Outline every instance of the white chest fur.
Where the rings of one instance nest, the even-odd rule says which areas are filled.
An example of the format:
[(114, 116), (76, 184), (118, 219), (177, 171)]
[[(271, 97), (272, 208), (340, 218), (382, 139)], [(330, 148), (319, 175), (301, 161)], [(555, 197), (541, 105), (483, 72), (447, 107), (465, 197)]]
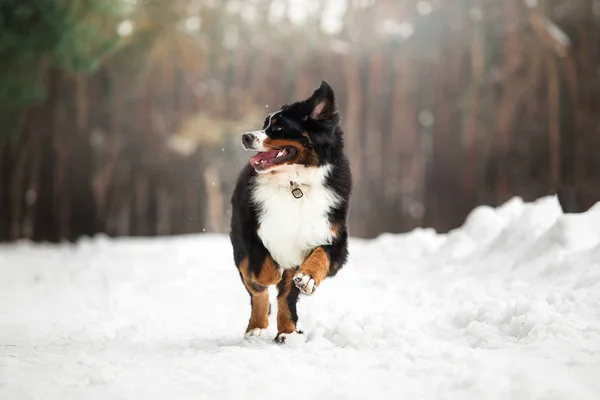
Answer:
[[(332, 228), (328, 220), (327, 214), (341, 199), (331, 190), (324, 186), (324, 182), (330, 171), (330, 167), (301, 167), (287, 166), (275, 173), (258, 175), (256, 179), (256, 186), (253, 195), (253, 201), (259, 208), (258, 221), (260, 225), (258, 234), (264, 245), (278, 264), (283, 268), (292, 268), (300, 265), (308, 255), (311, 250), (320, 245), (331, 243), (333, 236)], [(297, 199), (293, 196), (290, 182), (294, 182), (302, 190), (303, 196)]]

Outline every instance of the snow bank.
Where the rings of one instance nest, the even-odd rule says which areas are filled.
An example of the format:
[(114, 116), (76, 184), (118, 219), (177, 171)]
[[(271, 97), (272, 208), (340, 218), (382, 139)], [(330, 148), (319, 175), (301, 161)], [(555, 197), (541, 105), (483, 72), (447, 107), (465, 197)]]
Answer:
[(27, 243), (0, 246), (0, 399), (214, 398), (225, 399), (299, 398), (373, 398), (600, 399), (600, 204), (580, 215), (563, 215), (556, 197), (547, 197), (530, 204), (516, 198), (498, 208), (475, 208), (461, 228), (442, 236), (427, 228), (400, 235), (385, 234), (372, 241), (352, 240), (350, 264), (334, 279), (324, 282), (313, 297), (301, 297), (299, 314), (306, 337), (294, 336), (283, 346), (271, 342), (276, 333), (273, 316), (268, 338), (242, 339), (249, 312), (249, 300), (232, 263), (231, 249), (226, 236), (206, 235), (171, 238), (110, 240), (103, 237), (84, 240), (75, 245), (46, 246)]

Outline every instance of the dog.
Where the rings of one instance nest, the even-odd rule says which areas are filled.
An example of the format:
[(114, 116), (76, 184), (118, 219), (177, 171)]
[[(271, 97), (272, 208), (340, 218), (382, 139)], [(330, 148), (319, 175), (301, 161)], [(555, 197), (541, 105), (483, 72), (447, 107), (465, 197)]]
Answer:
[(312, 295), (326, 277), (332, 277), (346, 264), (348, 256), (348, 240), (347, 217), (352, 186), (352, 180), (349, 162), (344, 152), (344, 135), (340, 123), (341, 117), (332, 88), (324, 80), (308, 99), (284, 106), (277, 111), (267, 115), (262, 130), (243, 133), (241, 140), (243, 147), (249, 151), (257, 152), (240, 173), (231, 199), (232, 213), (230, 235), (235, 264), (238, 268), (241, 279), (251, 298), (251, 316), (244, 337), (265, 336), (270, 312), (268, 286), (277, 285), (277, 343), (284, 343), (287, 335), (298, 332), (296, 306), (300, 293)]

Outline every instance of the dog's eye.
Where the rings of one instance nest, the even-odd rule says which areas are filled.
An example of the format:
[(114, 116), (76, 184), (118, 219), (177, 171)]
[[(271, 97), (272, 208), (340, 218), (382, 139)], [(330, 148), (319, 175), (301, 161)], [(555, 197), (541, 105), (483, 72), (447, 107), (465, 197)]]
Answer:
[(280, 127), (274, 127), (272, 130), (275, 132), (281, 131), (283, 129)]

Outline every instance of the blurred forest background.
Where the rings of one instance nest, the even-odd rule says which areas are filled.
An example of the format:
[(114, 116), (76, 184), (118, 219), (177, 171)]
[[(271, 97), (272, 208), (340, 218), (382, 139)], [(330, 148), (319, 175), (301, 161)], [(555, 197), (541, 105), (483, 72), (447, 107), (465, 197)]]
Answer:
[(498, 205), (516, 194), (528, 200), (558, 192), (569, 211), (582, 211), (600, 198), (600, 4), (598, 0), (151, 0), (0, 0), (0, 242), (24, 238), (40, 241), (74, 240), (83, 235), (161, 235), (228, 231), (229, 201), (236, 175), (249, 156), (240, 145), (240, 133), (260, 127), (265, 114), (288, 102), (306, 98), (324, 79), (334, 87), (342, 111), (348, 152), (353, 166), (355, 190), (351, 206), (350, 229), (352, 236), (373, 237), (382, 232), (403, 232), (422, 225), (445, 231), (461, 225), (469, 211), (478, 204)]

